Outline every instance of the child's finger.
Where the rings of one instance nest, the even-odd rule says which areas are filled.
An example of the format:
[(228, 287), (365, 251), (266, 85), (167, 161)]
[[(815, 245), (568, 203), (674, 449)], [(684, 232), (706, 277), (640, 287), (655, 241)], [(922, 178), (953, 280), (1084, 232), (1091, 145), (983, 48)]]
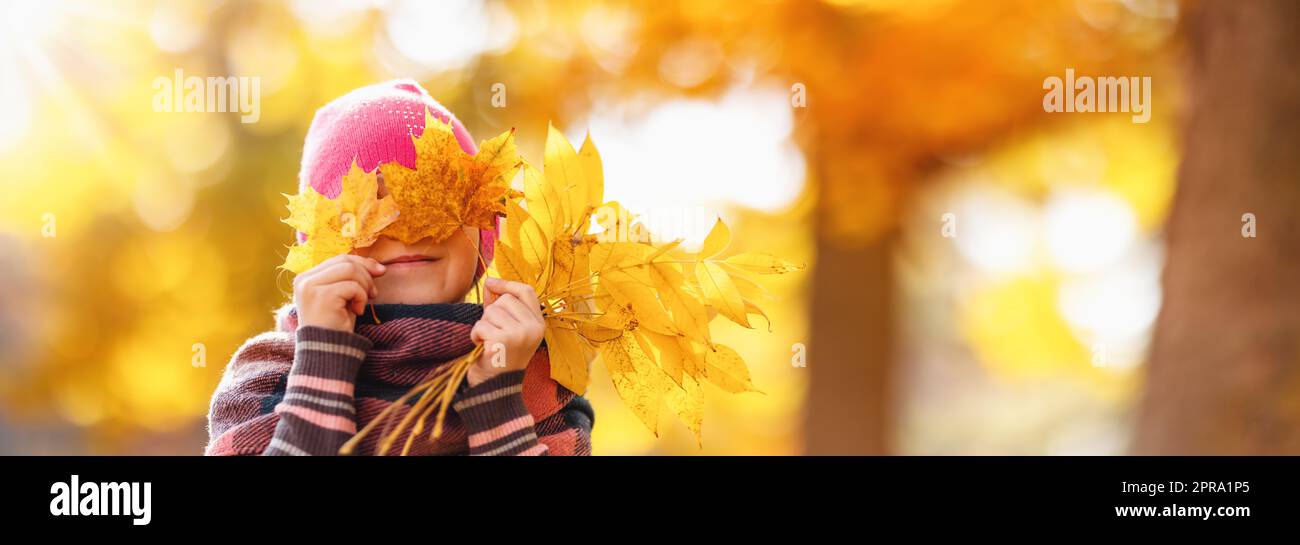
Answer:
[(367, 266), (380, 264), (372, 259), (346, 253), (336, 255), (325, 260), (299, 275), (299, 277), (307, 277), (340, 263), (349, 262), (357, 263)]
[(387, 268), (374, 259), (348, 254), (341, 254), (330, 258), (296, 276), (294, 280), (294, 285), (301, 285), (317, 280), (324, 271), (335, 270), (336, 266), (343, 263), (351, 263), (361, 267), (369, 276), (382, 276)]
[(481, 320), (475, 324), (470, 333), (471, 341), (477, 344), (485, 344), (488, 339), (499, 338), (501, 335), (501, 329), (485, 321)]
[(352, 256), (357, 258), (366, 268), (372, 276), (382, 276), (386, 271), (386, 266), (372, 258), (362, 258), (359, 256)]
[(309, 277), (302, 282), (303, 284), (320, 285), (328, 284), (346, 279), (352, 278), (359, 272), (364, 272), (364, 268), (354, 263), (347, 261), (340, 261), (318, 269)]
[(347, 262), (354, 263), (361, 266), (370, 274), (374, 276), (380, 276), (386, 271), (386, 266), (372, 258), (349, 254), (341, 254), (330, 259), (338, 262)]
[(526, 284), (494, 278), (488, 278), (485, 284), (489, 292), (494, 292), (500, 295), (511, 294), (526, 304), (532, 306), (540, 306), (536, 292), (532, 287)]
[(363, 314), (368, 300), (368, 293), (359, 283), (351, 281), (344, 281), (330, 284), (324, 288), (329, 295), (344, 302), (346, 307), (350, 309), (354, 314), (359, 315)]
[(507, 330), (515, 326), (516, 320), (503, 306), (498, 303), (485, 308), (482, 319), (494, 326), (503, 330)]
[(307, 281), (307, 285), (323, 285), (345, 281), (351, 281), (359, 283), (369, 293), (375, 293), (374, 279), (364, 265), (353, 261), (340, 261), (327, 269), (323, 270)]
[(540, 310), (533, 311), (512, 294), (501, 295), (494, 305), (504, 309), (517, 321), (523, 323), (530, 321), (536, 321), (538, 315), (540, 315)]

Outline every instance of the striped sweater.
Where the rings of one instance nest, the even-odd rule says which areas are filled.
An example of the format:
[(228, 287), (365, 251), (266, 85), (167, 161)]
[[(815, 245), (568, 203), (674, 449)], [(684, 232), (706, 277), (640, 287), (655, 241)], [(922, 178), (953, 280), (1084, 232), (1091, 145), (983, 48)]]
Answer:
[[(472, 349), (467, 332), (482, 311), (477, 305), (381, 305), (375, 308), (381, 320), (359, 319), (356, 333), (312, 327), (288, 327), (294, 332), (267, 333), (250, 340), (236, 353), (212, 402), (208, 454), (332, 455), (361, 428), (426, 375), (430, 369)], [(455, 395), (442, 438), (431, 442), (425, 434), (413, 443), (412, 454), (528, 455), (589, 454), (592, 412), (587, 402), (549, 379), (549, 361), (543, 347), (524, 370), (503, 373), (472, 387), (462, 384)], [(358, 453), (375, 453), (383, 423), (359, 444)], [(395, 423), (409, 411), (411, 402), (392, 411)], [(396, 444), (403, 445), (407, 437), (401, 436)]]

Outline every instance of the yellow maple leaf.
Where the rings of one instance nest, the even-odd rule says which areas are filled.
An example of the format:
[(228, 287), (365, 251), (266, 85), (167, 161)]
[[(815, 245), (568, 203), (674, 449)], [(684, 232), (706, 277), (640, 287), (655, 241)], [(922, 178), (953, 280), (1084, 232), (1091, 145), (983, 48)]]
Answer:
[(378, 182), (375, 173), (366, 173), (354, 162), (342, 181), (342, 191), (336, 199), (330, 199), (306, 185), (298, 195), (287, 195), (289, 216), (282, 221), (306, 235), (305, 241), (292, 247), (282, 267), (295, 273), (300, 273), (331, 257), (373, 244), (380, 232), (390, 225), (399, 215), (395, 202), (390, 197), (378, 198)]
[(506, 202), (515, 195), (509, 184), (520, 164), (512, 130), (482, 142), (477, 154), (471, 155), (462, 151), (450, 126), (437, 119), (426, 110), (425, 128), (421, 135), (412, 137), (416, 152), (416, 169), (410, 169), (396, 162), (384, 163), (379, 168), (385, 185), (401, 214), (383, 234), (411, 245), (429, 236), (436, 243), (445, 240), (462, 226), (490, 229), (494, 226), (495, 218), (506, 211)]

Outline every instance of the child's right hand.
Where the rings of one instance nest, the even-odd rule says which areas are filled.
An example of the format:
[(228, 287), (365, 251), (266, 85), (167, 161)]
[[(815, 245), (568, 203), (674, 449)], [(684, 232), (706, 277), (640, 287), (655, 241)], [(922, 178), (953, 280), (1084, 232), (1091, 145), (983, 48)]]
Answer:
[(378, 295), (373, 277), (384, 275), (385, 266), (373, 259), (347, 254), (342, 254), (329, 259), (298, 275), (294, 280), (294, 300), (300, 326), (313, 326), (342, 331), (353, 332), (356, 317), (364, 312), (368, 301)]

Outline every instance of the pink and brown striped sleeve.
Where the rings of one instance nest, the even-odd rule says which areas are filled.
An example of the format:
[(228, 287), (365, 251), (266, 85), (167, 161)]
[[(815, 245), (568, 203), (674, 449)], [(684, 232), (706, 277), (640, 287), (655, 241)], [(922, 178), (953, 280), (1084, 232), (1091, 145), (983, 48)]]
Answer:
[(355, 383), (358, 371), (372, 345), (370, 340), (354, 333), (311, 326), (297, 328), (293, 365), (288, 376), (284, 399), (274, 408), (279, 418), (273, 437), (263, 455), (337, 455), (340, 447), (357, 432), (354, 398)]
[(465, 387), (457, 393), (453, 406), (467, 427), (470, 456), (532, 456), (549, 454), (547, 446), (539, 441), (534, 426), (534, 421), (521, 396), (525, 372), (521, 370), (502, 373), (475, 386)]

